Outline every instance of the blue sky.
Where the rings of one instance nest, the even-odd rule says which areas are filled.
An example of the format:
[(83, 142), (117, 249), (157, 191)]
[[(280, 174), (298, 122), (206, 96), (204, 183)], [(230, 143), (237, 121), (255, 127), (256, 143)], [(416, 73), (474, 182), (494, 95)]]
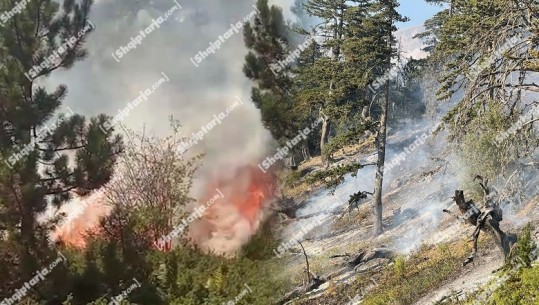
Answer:
[(409, 18), (411, 18), (409, 22), (397, 24), (399, 28), (412, 26), (422, 24), (423, 22), (431, 17), (442, 9), (442, 7), (435, 5), (428, 4), (423, 0), (399, 0), (400, 6), (398, 10), (400, 14)]
[[(435, 5), (428, 4), (423, 0), (399, 0), (400, 5), (398, 8), (398, 10), (402, 15), (410, 18), (410, 21), (405, 23), (399, 23), (398, 26), (400, 28), (404, 28), (411, 27), (417, 25), (423, 24), (425, 20), (429, 19), (431, 17), (442, 9), (442, 7)], [(288, 8), (294, 4), (295, 0), (270, 0), (270, 4), (275, 4), (283, 8), (285, 12), (285, 19), (295, 20), (295, 16), (291, 14)], [(256, 0), (252, 0), (253, 4)]]

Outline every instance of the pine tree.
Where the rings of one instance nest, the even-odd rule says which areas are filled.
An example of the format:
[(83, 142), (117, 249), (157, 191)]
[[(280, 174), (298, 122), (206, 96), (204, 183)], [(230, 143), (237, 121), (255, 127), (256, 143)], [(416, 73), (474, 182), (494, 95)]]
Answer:
[[(407, 21), (407, 19), (399, 14), (396, 9), (399, 5), (396, 0), (378, 0), (373, 2), (371, 9), (371, 14), (367, 23), (373, 33), (377, 33), (376, 37), (378, 41), (376, 45), (376, 58), (379, 65), (374, 68), (379, 77), (384, 77), (391, 69), (391, 59), (396, 55), (395, 42), (395, 38), (393, 33), (396, 29), (395, 23)], [(380, 100), (380, 108), (379, 127), (376, 134), (376, 144), (378, 159), (375, 179), (374, 202), (374, 222), (373, 233), (377, 235), (381, 234), (383, 230), (382, 219), (382, 198), (385, 156), (386, 147), (387, 125), (388, 110), (390, 95), (390, 79), (388, 78), (384, 85), (383, 99)]]
[(321, 38), (319, 52), (324, 55), (314, 62), (309, 68), (304, 70), (303, 86), (307, 87), (299, 98), (302, 102), (310, 105), (310, 108), (314, 108), (318, 111), (321, 122), (320, 149), (322, 155), (323, 163), (329, 166), (328, 159), (329, 155), (324, 148), (328, 141), (333, 121), (337, 119), (343, 113), (340, 113), (342, 103), (346, 98), (347, 80), (340, 72), (344, 67), (342, 50), (345, 33), (345, 15), (349, 5), (343, 0), (309, 0), (304, 4), (304, 8), (309, 16), (317, 18), (321, 20), (321, 24), (313, 29), (307, 29), (306, 32), (311, 32), (313, 36)]
[[(439, 37), (441, 34), (443, 25), (449, 16), (448, 10), (443, 10), (424, 22), (425, 31), (414, 36), (414, 38), (422, 39), (424, 46), (422, 50), (428, 52), (430, 56), (435, 55), (434, 50), (439, 41)], [(444, 58), (440, 58), (440, 60), (444, 60)]]
[(443, 66), (443, 73), (440, 78), (441, 86), (438, 92), (438, 99), (445, 100), (455, 97), (456, 105), (444, 116), (444, 121), (449, 128), (451, 137), (457, 141), (464, 156), (470, 162), (482, 161), (475, 170), (491, 176), (506, 172), (515, 162), (517, 158), (529, 156), (539, 145), (539, 140), (534, 131), (534, 123), (531, 118), (523, 125), (519, 132), (507, 137), (500, 137), (521, 118), (525, 118), (530, 108), (525, 96), (538, 91), (539, 86), (531, 81), (539, 71), (537, 46), (539, 7), (537, 1), (527, 0), (510, 1), (498, 0), (489, 1), (452, 1), (452, 12), (444, 11), (428, 22), (433, 25), (428, 31), (437, 33), (437, 42), (434, 47), (431, 60)]
[(268, 7), (268, 0), (257, 0), (257, 8), (260, 12), (251, 23), (246, 24), (244, 28), (244, 40), (249, 52), (246, 56), (243, 71), (246, 76), (255, 83), (251, 95), (252, 99), (256, 106), (261, 112), (263, 124), (272, 134), (275, 139), (292, 136), (295, 131), (291, 118), (292, 103), (290, 97), (291, 81), (288, 73), (290, 66), (284, 68), (277, 62), (283, 62), (288, 55), (288, 40), (286, 36), (286, 28), (281, 9), (275, 6)]
[[(328, 124), (337, 118), (344, 119), (343, 129), (325, 149), (330, 152), (360, 139), (366, 130), (375, 132), (378, 157), (374, 196), (375, 208), (375, 220), (374, 233), (378, 236), (382, 231), (382, 192), (387, 120), (391, 86), (390, 79), (391, 61), (397, 54), (393, 32), (397, 29), (395, 23), (408, 20), (396, 11), (397, 1), (333, 1), (313, 0), (306, 3), (305, 8), (310, 15), (322, 19), (320, 30), (316, 30), (316, 35), (322, 37), (318, 59), (300, 70), (294, 81), (299, 84), (300, 100), (313, 104), (318, 104), (321, 110), (326, 113)], [(322, 181), (333, 188), (343, 181), (345, 175), (351, 173), (355, 175), (364, 165), (359, 163), (335, 168), (315, 174), (310, 181)], [(323, 125), (321, 146), (324, 147), (324, 127)], [(369, 111), (373, 102), (377, 102), (374, 110)]]
[[(121, 138), (113, 135), (113, 129), (104, 132), (100, 127), (108, 118), (104, 115), (88, 119), (80, 115), (65, 115), (67, 108), (63, 105), (68, 91), (64, 84), (49, 93), (39, 82), (58, 69), (68, 69), (87, 55), (83, 45), (92, 28), (88, 17), (92, 0), (84, 0), (79, 4), (72, 0), (64, 1), (62, 5), (50, 0), (35, 2), (29, 1), (26, 8), (6, 21), (0, 29), (0, 57), (3, 65), (0, 69), (0, 142), (3, 161), (0, 179), (0, 215), (4, 231), (10, 239), (20, 241), (21, 279), (26, 279), (39, 267), (38, 259), (45, 251), (41, 245), (46, 244), (47, 224), (38, 223), (36, 217), (50, 206), (57, 208), (72, 198), (74, 194), (85, 195), (109, 181), (112, 172), (116, 154), (121, 150)], [(0, 11), (10, 11), (15, 3), (11, 1), (1, 1)]]

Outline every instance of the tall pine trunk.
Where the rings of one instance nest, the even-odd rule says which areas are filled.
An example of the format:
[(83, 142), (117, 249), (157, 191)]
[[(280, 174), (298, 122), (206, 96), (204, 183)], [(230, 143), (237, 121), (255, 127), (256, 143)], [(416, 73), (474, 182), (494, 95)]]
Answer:
[(322, 125), (321, 130), (320, 149), (321, 151), (322, 160), (324, 164), (327, 163), (328, 159), (328, 155), (324, 153), (324, 148), (328, 141), (329, 134), (330, 128), (330, 122), (329, 118), (325, 117), (323, 117)]
[[(381, 108), (380, 127), (376, 139), (377, 155), (378, 155), (376, 175), (375, 179), (374, 202), (374, 221), (373, 232), (376, 237), (383, 232), (383, 208), (382, 204), (383, 184), (385, 158), (387, 131), (387, 118), (390, 95), (390, 79), (386, 83), (384, 100), (381, 104)], [(391, 66), (391, 42), (392, 40), (391, 23), (390, 24), (388, 35), (388, 52), (387, 59), (388, 63), (387, 68), (387, 73), (389, 73)]]
[(375, 181), (374, 202), (374, 235), (377, 236), (383, 232), (383, 227), (382, 223), (383, 217), (382, 198), (384, 169), (387, 131), (387, 110), (389, 102), (389, 82), (386, 83), (386, 92), (382, 106), (382, 112), (380, 120), (380, 128), (376, 138), (377, 154), (378, 155), (377, 166)]

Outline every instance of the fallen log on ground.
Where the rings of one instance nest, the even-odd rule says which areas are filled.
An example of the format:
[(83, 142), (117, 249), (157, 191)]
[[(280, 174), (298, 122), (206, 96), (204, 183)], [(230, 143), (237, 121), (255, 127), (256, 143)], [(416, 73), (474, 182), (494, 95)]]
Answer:
[(347, 268), (353, 269), (360, 265), (364, 264), (374, 259), (387, 259), (391, 260), (395, 257), (395, 253), (393, 251), (386, 248), (376, 248), (374, 249), (361, 251), (360, 253), (353, 258), (347, 261)]
[[(354, 271), (360, 273), (369, 271), (374, 267), (378, 268), (382, 265), (388, 263), (393, 260), (396, 254), (392, 251), (386, 248), (373, 248), (375, 249), (362, 250), (356, 254), (350, 254), (346, 253), (341, 255), (333, 255), (328, 258), (342, 258), (341, 268), (340, 269), (323, 276), (318, 276), (309, 271), (307, 271), (309, 267), (308, 258), (305, 252), (304, 253), (306, 264), (304, 271), (308, 272), (308, 278), (307, 285), (303, 284), (294, 288), (293, 290), (285, 294), (286, 295), (275, 304), (282, 305), (309, 292), (310, 291), (318, 289), (321, 285), (327, 282), (327, 279), (333, 279), (347, 272)], [(359, 269), (363, 266), (367, 267), (364, 270)], [(377, 264), (374, 266), (368, 266), (373, 263)]]
[(334, 264), (339, 268), (338, 269), (326, 275), (326, 278), (332, 279), (351, 271), (358, 273), (368, 272), (369, 271), (390, 263), (396, 256), (395, 252), (385, 248), (373, 248), (375, 249), (363, 250), (356, 254), (351, 254), (347, 253), (339, 255), (333, 255), (328, 258), (335, 259), (341, 258), (341, 261)]

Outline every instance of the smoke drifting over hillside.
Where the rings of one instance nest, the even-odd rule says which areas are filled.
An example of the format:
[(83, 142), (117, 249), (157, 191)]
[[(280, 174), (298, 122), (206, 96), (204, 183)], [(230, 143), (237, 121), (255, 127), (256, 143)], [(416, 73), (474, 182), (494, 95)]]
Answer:
[[(171, 79), (132, 110), (123, 122), (129, 128), (139, 131), (144, 127), (147, 133), (164, 136), (170, 131), (168, 117), (172, 116), (180, 121), (182, 134), (189, 137), (214, 119), (214, 115), (223, 112), (239, 98), (244, 103), (235, 109), (219, 124), (207, 132), (202, 140), (191, 148), (186, 154), (206, 153), (202, 168), (198, 171), (193, 190), (193, 197), (203, 200), (210, 177), (228, 180), (236, 175), (235, 169), (257, 163), (266, 156), (266, 148), (271, 140), (269, 133), (262, 127), (259, 112), (250, 101), (250, 85), (241, 70), (246, 52), (244, 47), (242, 30), (228, 38), (215, 53), (210, 55), (196, 67), (190, 59), (208, 47), (229, 29), (254, 11), (253, 1), (238, 0), (232, 5), (227, 1), (197, 0), (179, 1), (182, 9), (176, 11), (159, 27), (145, 37), (139, 45), (124, 55), (118, 63), (111, 54), (119, 48), (126, 45), (143, 30), (152, 24), (152, 20), (160, 17), (177, 4), (169, 0), (145, 1), (122, 1), (98, 0), (94, 5), (90, 19), (97, 29), (89, 36), (87, 47), (89, 56), (69, 70), (56, 72), (46, 81), (51, 89), (61, 83), (68, 85), (69, 91), (65, 104), (76, 112), (88, 116), (104, 113), (113, 116), (161, 77), (162, 71)], [(226, 215), (239, 221), (242, 216), (237, 210), (235, 215)], [(66, 206), (65, 211), (74, 208)]]

